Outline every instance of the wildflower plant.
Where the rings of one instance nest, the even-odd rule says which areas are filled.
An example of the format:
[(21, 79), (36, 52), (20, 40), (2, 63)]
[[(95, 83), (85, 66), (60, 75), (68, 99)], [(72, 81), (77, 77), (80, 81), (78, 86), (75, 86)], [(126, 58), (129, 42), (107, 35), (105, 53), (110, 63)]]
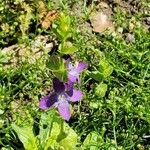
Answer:
[[(81, 72), (87, 68), (88, 64), (84, 62), (76, 62), (76, 63), (74, 66), (70, 60), (65, 61), (67, 62), (63, 62), (66, 64), (67, 78), (68, 82), (64, 82), (59, 79), (55, 77), (53, 79), (53, 92), (50, 93), (46, 96), (42, 98), (41, 99), (39, 103), (39, 108), (43, 109), (44, 110), (53, 108), (57, 107), (59, 112), (63, 119), (69, 121), (69, 120), (71, 116), (70, 103), (73, 102), (77, 102), (81, 100), (83, 96), (83, 94), (81, 91), (74, 88), (73, 89), (73, 84), (77, 81), (79, 84), (80, 82), (80, 78), (79, 76)], [(61, 76), (60, 74), (59, 76)]]
[(60, 14), (59, 23), (55, 25), (54, 23), (53, 28), (56, 34), (59, 38), (60, 42), (59, 49), (58, 47), (59, 53), (56, 55), (52, 55), (48, 61), (48, 66), (51, 70), (54, 76), (53, 81), (53, 91), (51, 92), (46, 96), (41, 98), (40, 102), (39, 103), (39, 108), (45, 110), (57, 107), (59, 112), (63, 119), (69, 121), (69, 120), (71, 116), (70, 103), (73, 102), (77, 102), (81, 100), (83, 96), (83, 93), (79, 90), (73, 88), (73, 84), (77, 81), (79, 83), (80, 83), (80, 79), (79, 77), (80, 73), (84, 71), (87, 68), (88, 64), (84, 62), (76, 62), (74, 66), (70, 60), (71, 59), (65, 60), (61, 57), (66, 54), (70, 56), (72, 54), (77, 51), (77, 48), (67, 39), (72, 36), (71, 32), (72, 28), (70, 18), (69, 16), (64, 16), (66, 15), (62, 13)]

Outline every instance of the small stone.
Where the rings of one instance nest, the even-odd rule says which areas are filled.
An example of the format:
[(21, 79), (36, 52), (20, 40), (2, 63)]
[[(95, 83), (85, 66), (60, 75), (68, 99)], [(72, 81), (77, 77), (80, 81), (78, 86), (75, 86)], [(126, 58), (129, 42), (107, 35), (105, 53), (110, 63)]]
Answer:
[(150, 17), (147, 17), (146, 20), (146, 24), (149, 25), (150, 25)]
[(54, 46), (53, 42), (46, 44), (45, 46), (49, 51), (52, 50), (52, 49)]
[(135, 38), (133, 34), (127, 33), (126, 37), (126, 41), (132, 43), (134, 43), (135, 42)]
[(96, 32), (102, 33), (103, 32), (108, 29), (113, 28), (113, 24), (110, 18), (110, 16), (109, 16), (103, 12), (97, 12), (91, 16), (90, 21), (93, 28), (93, 31)]
[(123, 33), (123, 29), (124, 28), (120, 27), (116, 30), (120, 33)]

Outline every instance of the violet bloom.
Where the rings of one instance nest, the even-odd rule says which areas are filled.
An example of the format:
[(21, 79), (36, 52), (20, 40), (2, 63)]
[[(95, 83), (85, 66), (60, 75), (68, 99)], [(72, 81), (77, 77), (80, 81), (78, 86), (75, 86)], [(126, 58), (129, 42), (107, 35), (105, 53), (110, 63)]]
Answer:
[(74, 64), (73, 66), (72, 63), (68, 61), (67, 63), (68, 75), (68, 79), (72, 82), (76, 82), (77, 80), (79, 84), (80, 82), (80, 80), (79, 76), (82, 71), (88, 67), (88, 64), (84, 62), (76, 62), (75, 66)]
[(70, 82), (69, 82), (65, 84), (62, 82), (58, 80), (60, 79), (54, 78), (53, 80), (53, 84), (54, 92), (42, 98), (41, 99), (39, 103), (39, 108), (43, 109), (44, 110), (51, 108), (58, 107), (58, 110), (60, 114), (62, 117), (63, 118), (68, 121), (69, 120), (71, 116), (70, 107), (69, 103), (72, 102), (76, 102), (81, 100), (83, 96), (82, 92), (79, 90), (73, 89), (73, 84)]

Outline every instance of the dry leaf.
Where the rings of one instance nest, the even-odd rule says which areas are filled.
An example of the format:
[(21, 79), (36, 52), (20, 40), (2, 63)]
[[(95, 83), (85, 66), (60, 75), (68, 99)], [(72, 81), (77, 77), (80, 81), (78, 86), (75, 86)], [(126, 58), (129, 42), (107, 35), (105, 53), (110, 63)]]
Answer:
[(51, 10), (53, 11), (49, 11), (44, 19), (41, 24), (42, 24), (42, 27), (46, 29), (49, 27), (50, 27), (50, 26), (54, 20), (58, 17), (58, 12), (55, 10)]
[(45, 4), (42, 0), (40, 1), (39, 2), (39, 14), (40, 22), (43, 28), (47, 29), (57, 17), (58, 16), (58, 12), (56, 10), (48, 11), (48, 9), (47, 9)]
[(44, 17), (45, 15), (46, 17), (47, 11), (44, 1), (43, 3), (43, 1), (39, 1), (39, 17), (41, 21)]
[(93, 26), (93, 31), (96, 32), (102, 33), (103, 32), (107, 29), (112, 27), (112, 23), (108, 16), (104, 13), (103, 12), (99, 12), (95, 14), (91, 17), (90, 21), (91, 21), (92, 28)]

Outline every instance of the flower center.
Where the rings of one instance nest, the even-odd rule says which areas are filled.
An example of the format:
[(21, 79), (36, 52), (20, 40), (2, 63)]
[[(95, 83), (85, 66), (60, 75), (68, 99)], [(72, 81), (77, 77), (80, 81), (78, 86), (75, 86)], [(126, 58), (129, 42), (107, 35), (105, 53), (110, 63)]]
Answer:
[(64, 94), (60, 94), (58, 97), (59, 102), (60, 101), (64, 101), (68, 100), (68, 97), (66, 93), (62, 93)]
[(59, 95), (58, 99), (60, 100), (58, 101), (64, 101), (65, 100), (65, 96), (63, 95)]
[(80, 74), (74, 69), (73, 69), (71, 70), (70, 70), (69, 74), (70, 72), (70, 75), (76, 76)]

